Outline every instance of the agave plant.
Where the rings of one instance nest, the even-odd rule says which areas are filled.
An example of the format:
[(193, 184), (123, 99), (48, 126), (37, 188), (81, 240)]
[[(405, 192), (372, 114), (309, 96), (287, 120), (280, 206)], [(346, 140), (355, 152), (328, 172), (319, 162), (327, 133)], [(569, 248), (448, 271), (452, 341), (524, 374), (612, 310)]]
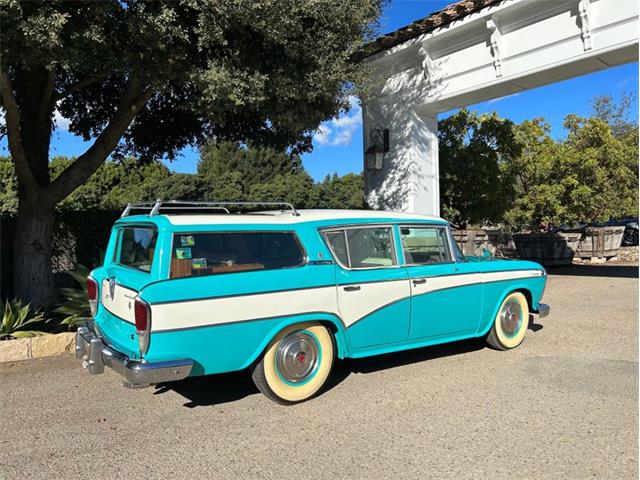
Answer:
[(32, 329), (37, 323), (45, 323), (46, 321), (42, 313), (32, 309), (30, 304), (23, 304), (18, 298), (11, 301), (6, 300), (2, 310), (2, 321), (0, 325), (0, 340), (6, 340), (14, 338), (19, 338), (46, 335), (49, 333)]
[(66, 299), (53, 311), (67, 316), (60, 323), (73, 327), (76, 327), (92, 318), (88, 299), (86, 281), (89, 274), (88, 268), (82, 265), (78, 265), (74, 270), (67, 272), (79, 284), (79, 288), (62, 288), (58, 290)]

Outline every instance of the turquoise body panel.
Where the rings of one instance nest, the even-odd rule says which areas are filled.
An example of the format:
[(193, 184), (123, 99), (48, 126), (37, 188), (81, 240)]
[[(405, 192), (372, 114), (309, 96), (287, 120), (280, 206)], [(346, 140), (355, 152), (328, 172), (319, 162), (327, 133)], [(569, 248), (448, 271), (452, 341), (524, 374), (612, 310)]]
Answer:
[[(193, 376), (234, 371), (246, 368), (256, 361), (274, 336), (286, 326), (308, 321), (320, 321), (330, 328), (334, 335), (338, 358), (357, 358), (486, 335), (502, 301), (511, 292), (521, 289), (530, 300), (531, 311), (536, 311), (545, 287), (546, 275), (452, 287), (411, 296), (410, 282), (415, 278), (435, 279), (440, 277), (526, 270), (545, 270), (534, 262), (495, 260), (457, 262), (446, 264), (415, 266), (401, 264), (393, 268), (377, 268), (362, 270), (348, 270), (331, 261), (332, 255), (318, 230), (343, 225), (406, 224), (404, 219), (350, 219), (346, 221), (315, 221), (287, 224), (172, 225), (165, 216), (129, 216), (116, 222), (105, 256), (105, 264), (91, 273), (102, 289), (102, 279), (115, 278), (118, 283), (138, 292), (139, 297), (151, 305), (231, 297), (236, 297), (241, 303), (244, 296), (287, 291), (293, 295), (300, 290), (331, 287), (337, 290), (350, 285), (385, 282), (406, 282), (408, 295), (368, 313), (347, 327), (340, 311), (331, 306), (317, 311), (212, 325), (208, 321), (220, 323), (217, 311), (202, 311), (204, 327), (180, 328), (180, 318), (176, 318), (176, 329), (151, 332), (149, 351), (144, 356), (148, 362), (185, 358), (194, 360)], [(173, 233), (215, 232), (213, 231), (293, 231), (306, 252), (307, 265), (291, 268), (169, 279), (169, 271)], [(117, 229), (127, 225), (152, 225), (158, 232), (155, 257), (149, 273), (117, 265), (111, 261), (115, 254)], [(135, 326), (100, 307), (94, 321), (107, 342), (132, 358), (140, 358)], [(411, 224), (447, 224), (442, 221), (411, 220)], [(402, 259), (401, 247), (395, 235), (398, 258)]]
[[(406, 282), (407, 298), (390, 304), (371, 313), (347, 328), (351, 347), (356, 349), (366, 346), (397, 342), (406, 340), (408, 336), (410, 323), (410, 295), (408, 274), (404, 268), (387, 268), (360, 270), (347, 270), (336, 264), (334, 268), (337, 288), (342, 289), (355, 284), (360, 285), (366, 290), (367, 283), (388, 282), (399, 281)], [(345, 301), (351, 301), (348, 294), (343, 296)]]
[(223, 325), (163, 332), (156, 332), (151, 335), (151, 346), (145, 358), (150, 361), (156, 361), (180, 358), (190, 358), (194, 360), (194, 366), (191, 375), (213, 374), (241, 370), (250, 366), (264, 350), (271, 339), (280, 331), (290, 325), (310, 321), (322, 321), (334, 328), (339, 357), (344, 358), (346, 353), (339, 347), (345, 343), (344, 330), (340, 325), (340, 320), (330, 314), (322, 313), (310, 313), (274, 319), (266, 319)]
[(406, 298), (391, 304), (368, 315), (351, 326), (347, 330), (351, 347), (349, 356), (355, 351), (370, 347), (407, 341), (410, 318), (411, 298)]
[[(412, 295), (411, 310), (411, 324), (410, 339), (418, 340), (429, 337), (452, 336), (471, 334), (476, 332), (481, 315), (483, 292), (482, 283), (465, 286), (461, 286)], [(439, 278), (478, 272), (475, 268), (469, 268), (472, 264), (447, 263), (438, 265), (412, 266), (406, 267), (411, 279), (424, 278), (427, 285)]]

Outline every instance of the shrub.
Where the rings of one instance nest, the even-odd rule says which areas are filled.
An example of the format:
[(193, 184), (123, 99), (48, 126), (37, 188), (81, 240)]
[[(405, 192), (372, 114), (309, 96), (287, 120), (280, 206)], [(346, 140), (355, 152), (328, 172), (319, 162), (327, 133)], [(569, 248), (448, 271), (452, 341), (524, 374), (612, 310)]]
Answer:
[(58, 290), (65, 299), (53, 312), (65, 315), (65, 318), (60, 322), (64, 325), (72, 327), (77, 327), (92, 318), (87, 293), (86, 280), (89, 274), (89, 270), (82, 265), (77, 265), (76, 269), (67, 272), (79, 285), (80, 288), (62, 288)]
[(47, 334), (46, 332), (32, 329), (38, 324), (44, 324), (46, 321), (42, 313), (32, 309), (30, 304), (23, 304), (20, 300), (15, 299), (5, 301), (2, 310), (2, 321), (0, 325), (0, 340), (6, 340), (14, 338), (20, 338), (38, 336)]

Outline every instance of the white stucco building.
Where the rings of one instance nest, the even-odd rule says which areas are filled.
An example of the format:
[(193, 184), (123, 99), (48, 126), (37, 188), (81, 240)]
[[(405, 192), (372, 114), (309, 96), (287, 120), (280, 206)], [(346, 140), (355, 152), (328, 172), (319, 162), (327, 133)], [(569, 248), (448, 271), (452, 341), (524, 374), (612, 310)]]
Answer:
[[(437, 124), (438, 113), (603, 69), (638, 59), (638, 0), (469, 0), (457, 3), (368, 44), (366, 60), (373, 70), (369, 83), (370, 98), (363, 108), (364, 150), (371, 149), (376, 144), (371, 131), (389, 129), (389, 148), (379, 171), (368, 168), (365, 160), (365, 193), (370, 207), (439, 215), (439, 184)], [(545, 106), (540, 104), (540, 111), (531, 112), (532, 117), (545, 115)]]

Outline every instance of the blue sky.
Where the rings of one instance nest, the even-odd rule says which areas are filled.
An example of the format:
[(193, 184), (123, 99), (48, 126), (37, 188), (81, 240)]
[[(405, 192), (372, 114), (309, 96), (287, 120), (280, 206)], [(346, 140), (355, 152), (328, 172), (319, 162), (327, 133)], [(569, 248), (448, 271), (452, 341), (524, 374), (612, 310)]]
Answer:
[[(469, 106), (473, 110), (484, 112), (496, 111), (499, 115), (517, 122), (540, 116), (545, 117), (551, 126), (553, 135), (558, 138), (564, 135), (562, 124), (564, 117), (570, 113), (586, 115), (590, 112), (590, 101), (595, 95), (609, 94), (617, 98), (622, 92), (633, 93), (638, 97), (638, 63), (634, 62), (595, 73), (512, 95)], [(341, 175), (362, 170), (362, 127), (359, 107), (355, 101), (353, 108), (343, 116), (324, 123), (314, 140), (314, 151), (303, 156), (304, 166), (314, 179), (320, 180), (327, 174), (337, 173)], [(392, 31), (452, 3), (452, 0), (397, 0), (389, 3), (381, 18), (381, 34)], [(90, 144), (69, 133), (63, 119), (58, 119), (58, 127), (52, 140), (51, 155), (77, 156), (84, 152)], [(178, 159), (167, 164), (173, 171), (195, 173), (198, 151), (188, 147)], [(0, 141), (0, 154), (8, 155), (6, 138)], [(636, 101), (633, 114), (638, 117), (638, 107)], [(438, 118), (443, 118), (454, 112), (445, 112)]]

